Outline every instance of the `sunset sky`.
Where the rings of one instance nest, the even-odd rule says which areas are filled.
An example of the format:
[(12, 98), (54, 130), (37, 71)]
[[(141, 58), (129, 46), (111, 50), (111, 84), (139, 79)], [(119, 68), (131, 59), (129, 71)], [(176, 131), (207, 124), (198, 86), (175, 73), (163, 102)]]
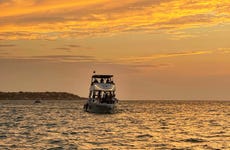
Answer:
[(0, 83), (0, 91), (62, 91), (74, 93), (84, 97), (88, 96), (90, 78), (94, 70), (98, 73), (113, 74), (117, 87), (117, 98), (122, 99), (154, 99), (162, 100), (166, 99), (205, 100), (214, 99), (223, 100), (230, 99), (230, 0), (224, 0), (102, 0), (6, 0), (0, 0), (0, 66), (1, 70)]

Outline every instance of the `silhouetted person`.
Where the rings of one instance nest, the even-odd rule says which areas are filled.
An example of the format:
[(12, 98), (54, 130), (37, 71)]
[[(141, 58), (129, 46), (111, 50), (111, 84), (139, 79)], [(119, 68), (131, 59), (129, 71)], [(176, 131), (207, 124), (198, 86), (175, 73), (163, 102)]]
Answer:
[(98, 83), (98, 80), (96, 79), (95, 78), (94, 83)]
[(110, 79), (108, 79), (107, 78), (106, 83), (110, 83)]

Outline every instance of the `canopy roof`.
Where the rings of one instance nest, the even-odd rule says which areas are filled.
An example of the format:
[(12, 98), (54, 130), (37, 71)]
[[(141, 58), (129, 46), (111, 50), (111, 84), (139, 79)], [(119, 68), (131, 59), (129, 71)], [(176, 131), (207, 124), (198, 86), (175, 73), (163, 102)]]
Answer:
[(93, 75), (92, 78), (109, 78), (113, 77), (113, 75)]

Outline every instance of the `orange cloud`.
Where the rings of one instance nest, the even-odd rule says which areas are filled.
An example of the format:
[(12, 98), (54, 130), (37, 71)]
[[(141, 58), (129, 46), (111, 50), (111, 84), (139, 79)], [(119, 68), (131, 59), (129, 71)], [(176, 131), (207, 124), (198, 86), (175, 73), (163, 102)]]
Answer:
[(97, 61), (93, 56), (79, 55), (54, 55), (38, 56), (10, 56), (8, 52), (7, 54), (9, 55), (1, 56), (0, 55), (1, 60), (11, 60), (11, 59), (15, 60), (19, 60), (36, 61), (41, 61), (58, 62), (94, 62), (92, 61), (96, 62)]
[(192, 1), (188, 0), (183, 1), (171, 0), (159, 0), (155, 1), (143, 0), (127, 0), (121, 3), (120, 1), (98, 0), (90, 1), (80, 0), (76, 1), (74, 0), (66, 1), (62, 0), (58, 1), (32, 0), (25, 1), (19, 0), (0, 1), (1, 12), (0, 17), (0, 39), (51, 39), (70, 37), (83, 37), (116, 34), (122, 32), (131, 32), (142, 31), (151, 32), (160, 30), (170, 34), (169, 30), (181, 30), (190, 28), (214, 25), (221, 23), (230, 23), (230, 15), (229, 10), (230, 6), (230, 2), (226, 0), (221, 1), (217, 0), (208, 1), (202, 0), (196, 0)]
[(170, 53), (160, 54), (156, 54), (149, 56), (143, 56), (135, 57), (121, 58), (121, 61), (129, 62), (132, 63), (137, 62), (135, 63), (142, 62), (146, 62), (158, 59), (167, 58), (173, 57), (184, 56), (196, 55), (209, 54), (213, 52), (211, 51), (189, 51), (185, 52), (180, 52)]

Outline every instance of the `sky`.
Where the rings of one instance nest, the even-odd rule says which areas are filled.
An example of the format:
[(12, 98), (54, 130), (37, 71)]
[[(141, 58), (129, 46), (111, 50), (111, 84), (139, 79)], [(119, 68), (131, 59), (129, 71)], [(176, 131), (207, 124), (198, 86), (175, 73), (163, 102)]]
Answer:
[(230, 100), (230, 91), (230, 4), (230, 0), (124, 0), (67, 0), (50, 1), (44, 0), (0, 0), (0, 75), (0, 91), (61, 91), (74, 93), (84, 97), (88, 96), (91, 75), (95, 69), (97, 74), (113, 74), (117, 89), (117, 98), (123, 100), (220, 100)]

